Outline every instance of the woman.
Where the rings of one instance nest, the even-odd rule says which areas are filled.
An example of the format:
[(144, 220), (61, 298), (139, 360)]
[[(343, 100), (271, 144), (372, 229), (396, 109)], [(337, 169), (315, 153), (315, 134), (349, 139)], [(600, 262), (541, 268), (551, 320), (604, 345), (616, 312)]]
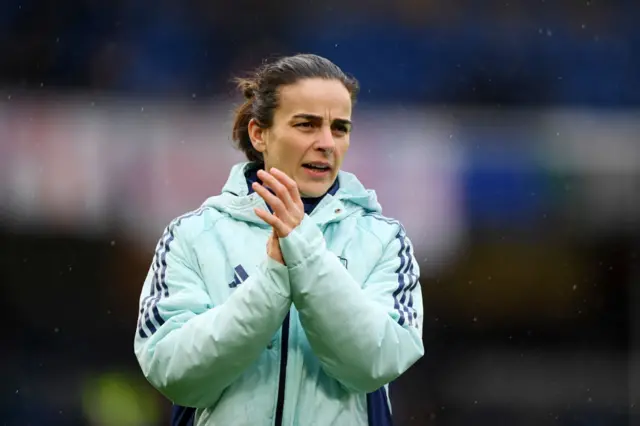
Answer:
[[(173, 220), (159, 242), (141, 294), (139, 318), (135, 340), (135, 354), (148, 381), (177, 405), (176, 417), (200, 425), (389, 425), (391, 420), (387, 386), (422, 356), (422, 306), (418, 265), (402, 225), (383, 216), (374, 192), (365, 189), (354, 175), (339, 170), (349, 146), (352, 106), (357, 93), (357, 83), (327, 59), (313, 55), (296, 55), (262, 66), (249, 78), (238, 80), (247, 102), (238, 109), (232, 136), (249, 161), (233, 167), (221, 195), (210, 198), (197, 210)], [(194, 418), (182, 407), (193, 407)]]

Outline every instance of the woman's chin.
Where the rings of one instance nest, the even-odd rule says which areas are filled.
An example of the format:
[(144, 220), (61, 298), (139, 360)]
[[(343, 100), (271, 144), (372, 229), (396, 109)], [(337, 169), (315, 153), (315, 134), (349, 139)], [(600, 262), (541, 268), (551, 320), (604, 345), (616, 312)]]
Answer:
[(298, 183), (298, 187), (301, 197), (310, 198), (315, 198), (323, 196), (327, 192), (331, 186), (332, 182), (306, 182), (302, 183)]

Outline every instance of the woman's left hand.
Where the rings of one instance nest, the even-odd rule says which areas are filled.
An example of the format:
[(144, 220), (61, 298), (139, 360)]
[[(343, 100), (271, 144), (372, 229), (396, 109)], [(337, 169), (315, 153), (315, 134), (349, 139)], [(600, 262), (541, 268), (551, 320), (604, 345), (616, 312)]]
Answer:
[[(273, 213), (267, 211), (259, 208), (255, 209), (256, 214), (267, 223), (272, 226), (279, 238), (285, 238), (295, 227), (299, 225), (304, 217), (304, 206), (300, 196), (296, 182), (284, 173), (276, 168), (271, 168), (268, 174), (265, 170), (258, 171), (258, 176), (265, 186), (256, 182), (251, 185), (254, 191), (260, 195), (271, 208)], [(271, 188), (275, 194), (272, 193), (264, 186)]]

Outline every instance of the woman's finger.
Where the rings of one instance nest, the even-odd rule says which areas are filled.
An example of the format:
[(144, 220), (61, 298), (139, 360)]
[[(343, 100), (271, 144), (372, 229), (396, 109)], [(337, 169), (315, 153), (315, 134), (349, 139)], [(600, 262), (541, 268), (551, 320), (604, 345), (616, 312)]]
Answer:
[(271, 213), (263, 209), (259, 208), (255, 208), (254, 210), (257, 216), (271, 226), (275, 232), (277, 236), (283, 238), (287, 236), (290, 232), (290, 228), (283, 223), (278, 217)]
[(278, 179), (287, 189), (290, 195), (293, 202), (297, 203), (298, 201), (302, 202), (297, 184), (293, 179), (283, 172), (278, 169), (274, 167), (270, 169), (270, 173)]
[(276, 216), (269, 212), (261, 208), (254, 208), (254, 211), (258, 217), (270, 225), (275, 229), (278, 224), (279, 220)]
[(263, 183), (270, 187), (283, 202), (287, 208), (294, 208), (294, 202), (288, 189), (282, 182), (273, 175), (262, 170), (261, 169), (258, 173), (259, 178), (263, 181)]
[(276, 214), (283, 218), (287, 216), (288, 212), (287, 208), (281, 199), (277, 196), (272, 193), (262, 185), (256, 182), (252, 183), (252, 187), (256, 193), (262, 197), (265, 202), (269, 205)]

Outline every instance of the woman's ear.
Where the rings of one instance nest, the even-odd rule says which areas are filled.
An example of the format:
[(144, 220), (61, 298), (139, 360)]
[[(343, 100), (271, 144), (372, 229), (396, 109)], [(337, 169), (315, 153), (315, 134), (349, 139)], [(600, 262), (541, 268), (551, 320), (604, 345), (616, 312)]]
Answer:
[(248, 125), (248, 133), (252, 144), (255, 150), (261, 153), (265, 151), (266, 147), (266, 143), (265, 139), (267, 131), (267, 129), (262, 128), (256, 120), (252, 118)]

